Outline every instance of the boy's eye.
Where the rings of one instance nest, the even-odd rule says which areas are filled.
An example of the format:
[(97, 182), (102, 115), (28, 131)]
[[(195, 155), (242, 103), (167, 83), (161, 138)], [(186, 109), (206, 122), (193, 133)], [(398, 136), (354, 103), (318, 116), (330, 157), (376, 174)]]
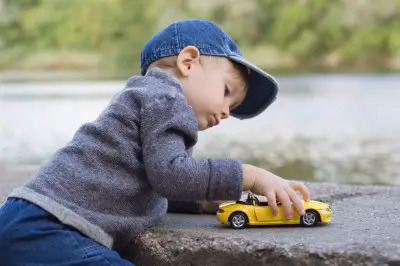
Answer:
[(224, 95), (227, 96), (231, 95), (230, 94), (229, 88), (225, 85), (225, 91)]

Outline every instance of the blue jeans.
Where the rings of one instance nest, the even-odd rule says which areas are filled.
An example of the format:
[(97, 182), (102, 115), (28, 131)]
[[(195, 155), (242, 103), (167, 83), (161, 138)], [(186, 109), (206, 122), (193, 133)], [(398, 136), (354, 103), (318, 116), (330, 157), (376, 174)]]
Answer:
[(122, 258), (117, 252), (110, 249), (83, 235), (78, 231), (71, 227), (63, 224), (57, 220), (57, 218), (36, 205), (22, 199), (16, 198), (9, 198), (5, 204), (0, 208), (0, 264), (3, 265), (78, 265), (133, 265), (132, 263)]

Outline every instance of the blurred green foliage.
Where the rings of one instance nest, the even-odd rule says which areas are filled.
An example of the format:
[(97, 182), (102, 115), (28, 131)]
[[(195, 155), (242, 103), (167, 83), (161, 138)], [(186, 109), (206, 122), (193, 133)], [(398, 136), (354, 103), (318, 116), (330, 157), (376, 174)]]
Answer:
[(237, 41), (245, 55), (263, 67), (274, 68), (319, 67), (334, 68), (345, 67), (356, 67), (400, 69), (400, 0), (367, 1), (363, 0), (246, 0), (168, 0), (0, 0), (0, 68), (19, 67), (49, 67), (118, 69), (123, 68), (138, 69), (140, 52), (145, 42), (156, 32), (177, 19), (195, 18), (208, 19), (217, 23)]

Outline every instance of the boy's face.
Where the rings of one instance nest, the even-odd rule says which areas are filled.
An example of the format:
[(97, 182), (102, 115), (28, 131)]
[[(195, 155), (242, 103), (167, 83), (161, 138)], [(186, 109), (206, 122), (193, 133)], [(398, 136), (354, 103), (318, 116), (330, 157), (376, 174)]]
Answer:
[(234, 64), (226, 58), (222, 57), (217, 59), (204, 57), (201, 63), (195, 51), (189, 57), (182, 61), (180, 66), (178, 55), (178, 68), (181, 73), (179, 77), (182, 84), (184, 93), (189, 105), (191, 106), (198, 122), (198, 130), (204, 130), (219, 124), (221, 120), (229, 117), (230, 111), (239, 105), (244, 99), (246, 92), (246, 82), (241, 74), (239, 69), (235, 68)]

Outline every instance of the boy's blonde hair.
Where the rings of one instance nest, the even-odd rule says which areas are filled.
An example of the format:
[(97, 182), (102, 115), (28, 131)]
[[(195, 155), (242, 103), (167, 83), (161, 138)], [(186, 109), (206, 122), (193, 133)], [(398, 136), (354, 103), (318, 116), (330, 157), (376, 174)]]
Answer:
[[(212, 62), (218, 64), (220, 63), (223, 58), (225, 58), (232, 62), (235, 68), (236, 69), (237, 69), (239, 73), (239, 77), (242, 78), (247, 84), (248, 70), (245, 66), (231, 60), (225, 57), (220, 56), (216, 56), (200, 55), (200, 64), (204, 65), (209, 63)], [(164, 57), (157, 60), (151, 63), (148, 68), (147, 70), (148, 72), (151, 68), (156, 67), (164, 70), (171, 71), (175, 74), (176, 74), (177, 64), (176, 65), (177, 57), (178, 56), (170, 56), (168, 57)]]

